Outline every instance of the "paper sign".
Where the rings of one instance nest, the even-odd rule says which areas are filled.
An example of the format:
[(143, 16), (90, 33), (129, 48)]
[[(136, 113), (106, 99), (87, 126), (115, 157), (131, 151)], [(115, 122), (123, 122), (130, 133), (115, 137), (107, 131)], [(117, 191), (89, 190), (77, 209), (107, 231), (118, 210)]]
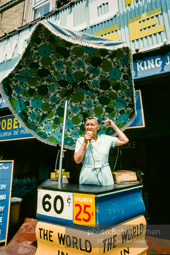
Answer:
[(74, 203), (73, 207), (74, 217), (74, 221), (72, 221), (76, 224), (85, 225), (91, 226), (92, 224), (94, 226), (96, 222), (95, 221), (95, 196), (93, 195), (86, 194), (74, 193), (74, 198), (73, 196)]
[(38, 197), (37, 210), (37, 214), (64, 219), (73, 220), (73, 194), (71, 193), (63, 192), (48, 190), (38, 189)]

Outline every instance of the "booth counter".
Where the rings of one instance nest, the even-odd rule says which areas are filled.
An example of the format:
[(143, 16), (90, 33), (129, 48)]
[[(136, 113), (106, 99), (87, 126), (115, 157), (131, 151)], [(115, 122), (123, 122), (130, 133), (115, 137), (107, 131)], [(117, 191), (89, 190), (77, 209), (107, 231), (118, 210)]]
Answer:
[(37, 217), (38, 221), (36, 229), (37, 242), (38, 246), (36, 255), (49, 254), (67, 255), (90, 254), (128, 254), (134, 255), (141, 254), (146, 254), (147, 246), (145, 241), (146, 221), (143, 215), (145, 210), (141, 192), (143, 186), (138, 182), (132, 184), (103, 186), (65, 184), (61, 184), (51, 180), (47, 180), (38, 187)]
[(60, 184), (53, 181), (47, 180), (38, 187), (38, 196), (37, 219), (40, 220), (73, 227), (84, 229), (89, 229), (93, 228), (97, 230), (105, 229), (109, 227), (143, 214), (145, 210), (144, 203), (141, 194), (142, 187), (141, 183), (121, 185), (116, 184), (107, 186), (101, 186), (70, 184)]

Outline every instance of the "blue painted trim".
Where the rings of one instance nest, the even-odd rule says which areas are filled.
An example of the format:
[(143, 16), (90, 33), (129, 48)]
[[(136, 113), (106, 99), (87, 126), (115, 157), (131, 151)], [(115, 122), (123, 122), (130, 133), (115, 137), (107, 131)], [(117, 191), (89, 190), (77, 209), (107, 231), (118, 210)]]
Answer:
[[(140, 185), (136, 187), (135, 186), (133, 187), (127, 188), (126, 190), (122, 189), (123, 190), (118, 190), (116, 191), (115, 189), (114, 194), (119, 193), (121, 193), (136, 189), (140, 189), (140, 191), (143, 187), (142, 183), (141, 185)], [(109, 192), (111, 193), (107, 193), (96, 195), (96, 198), (105, 196), (109, 195), (113, 195), (113, 192)]]

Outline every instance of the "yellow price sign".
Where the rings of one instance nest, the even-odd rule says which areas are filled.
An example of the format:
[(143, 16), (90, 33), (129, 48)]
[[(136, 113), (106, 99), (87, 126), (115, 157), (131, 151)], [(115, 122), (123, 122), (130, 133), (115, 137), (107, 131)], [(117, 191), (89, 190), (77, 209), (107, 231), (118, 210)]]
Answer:
[(74, 215), (73, 222), (76, 224), (83, 225), (94, 226), (95, 224), (95, 196), (93, 195), (86, 194), (74, 193), (73, 200), (73, 209)]

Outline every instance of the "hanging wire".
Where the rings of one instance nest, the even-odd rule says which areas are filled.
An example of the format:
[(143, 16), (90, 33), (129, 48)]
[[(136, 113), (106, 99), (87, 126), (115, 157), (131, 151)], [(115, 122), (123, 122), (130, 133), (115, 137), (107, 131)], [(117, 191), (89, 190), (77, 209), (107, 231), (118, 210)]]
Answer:
[(55, 163), (55, 176), (56, 178), (57, 169), (58, 159), (60, 151), (59, 149), (58, 151)]
[(119, 154), (119, 145), (117, 148), (117, 154), (115, 162), (113, 169), (114, 172), (116, 167)]

